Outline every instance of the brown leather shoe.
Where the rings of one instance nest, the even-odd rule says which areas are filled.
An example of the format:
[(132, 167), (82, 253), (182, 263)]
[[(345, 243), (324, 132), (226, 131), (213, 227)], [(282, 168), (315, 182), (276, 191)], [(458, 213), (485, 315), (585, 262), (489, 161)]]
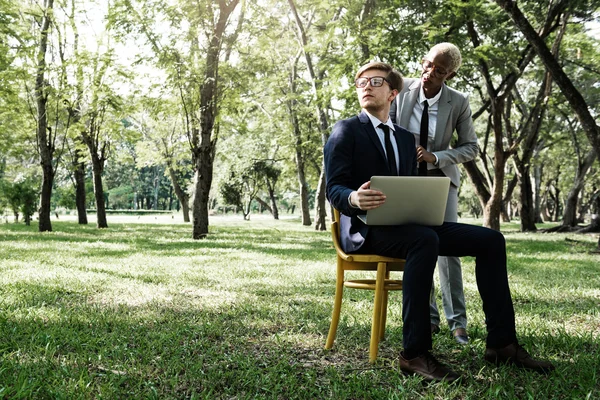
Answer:
[(400, 355), (400, 367), (403, 372), (409, 374), (415, 374), (422, 377), (427, 381), (432, 381), (439, 382), (444, 381), (450, 383), (455, 381), (460, 378), (460, 375), (441, 364), (428, 352), (427, 352), (420, 356), (407, 361), (404, 357), (402, 352)]
[(467, 345), (469, 342), (469, 338), (465, 329), (463, 328), (458, 328), (453, 331), (453, 335), (455, 339), (456, 342), (462, 345)]
[(518, 367), (535, 371), (539, 373), (548, 373), (555, 369), (554, 365), (548, 361), (538, 360), (534, 359), (522, 346), (515, 342), (501, 349), (486, 348), (484, 359), (487, 361), (498, 365), (508, 363), (513, 364)]

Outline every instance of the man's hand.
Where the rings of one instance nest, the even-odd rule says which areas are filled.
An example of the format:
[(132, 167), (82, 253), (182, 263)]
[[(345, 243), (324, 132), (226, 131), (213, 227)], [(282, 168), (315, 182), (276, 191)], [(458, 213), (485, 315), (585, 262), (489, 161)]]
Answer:
[(362, 210), (367, 210), (377, 208), (385, 202), (386, 196), (381, 192), (377, 190), (370, 190), (370, 180), (359, 187), (358, 191), (353, 191), (350, 196), (351, 204), (358, 208)]
[(423, 162), (423, 161), (428, 163), (435, 164), (436, 160), (436, 158), (433, 153), (428, 152), (425, 148), (419, 145), (417, 147), (417, 161), (419, 162)]

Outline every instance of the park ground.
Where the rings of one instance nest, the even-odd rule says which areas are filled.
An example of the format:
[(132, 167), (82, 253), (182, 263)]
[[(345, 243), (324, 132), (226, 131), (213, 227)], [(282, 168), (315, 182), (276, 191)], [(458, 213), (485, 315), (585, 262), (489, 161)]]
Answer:
[(176, 216), (108, 216), (109, 229), (96, 230), (92, 215), (88, 226), (79, 226), (71, 215), (53, 219), (53, 232), (39, 233), (35, 224), (0, 223), (0, 398), (138, 399), (413, 399), (591, 399), (600, 398), (600, 255), (593, 253), (598, 239), (596, 235), (520, 233), (516, 223), (501, 227), (507, 239), (509, 277), (517, 316), (518, 339), (533, 354), (553, 361), (558, 369), (547, 377), (505, 366), (498, 368), (484, 362), (485, 324), (474, 276), (474, 260), (466, 257), (463, 262), (471, 344), (462, 348), (455, 344), (447, 327), (434, 337), (434, 354), (465, 376), (461, 385), (423, 384), (418, 378), (401, 375), (397, 361), (402, 339), (400, 294), (391, 294), (386, 335), (376, 364), (367, 363), (372, 305), (372, 292), (346, 290), (340, 326), (333, 351), (323, 350), (330, 320), (335, 278), (335, 256), (329, 232), (315, 232), (313, 227), (303, 227), (297, 218), (285, 216), (279, 221), (254, 214), (249, 222), (231, 215), (211, 217), (210, 235), (202, 241), (191, 240), (191, 227)]

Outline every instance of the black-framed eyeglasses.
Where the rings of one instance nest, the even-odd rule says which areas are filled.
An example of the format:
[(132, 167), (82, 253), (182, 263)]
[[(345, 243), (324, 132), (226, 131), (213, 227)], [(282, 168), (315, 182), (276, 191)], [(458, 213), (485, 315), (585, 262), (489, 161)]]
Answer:
[(438, 66), (429, 61), (430, 60), (423, 59), (422, 61), (422, 65), (423, 69), (427, 71), (431, 71), (431, 74), (434, 74), (440, 77), (447, 75), (450, 72), (445, 69)]
[(386, 82), (387, 82), (386, 78), (380, 76), (376, 76), (374, 77), (361, 77), (355, 80), (355, 86), (358, 88), (362, 88), (366, 87), (368, 82), (373, 87), (381, 87), (385, 81)]

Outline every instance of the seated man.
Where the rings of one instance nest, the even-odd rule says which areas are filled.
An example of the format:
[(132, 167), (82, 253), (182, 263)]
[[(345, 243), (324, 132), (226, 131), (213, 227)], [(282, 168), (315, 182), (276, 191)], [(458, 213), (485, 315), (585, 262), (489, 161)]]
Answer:
[(415, 225), (381, 226), (367, 226), (356, 216), (385, 203), (385, 194), (370, 188), (370, 177), (376, 175), (416, 175), (418, 162), (413, 135), (392, 123), (388, 116), (391, 103), (402, 87), (402, 76), (389, 65), (381, 62), (372, 62), (360, 68), (356, 75), (355, 85), (362, 110), (361, 115), (337, 122), (324, 149), (327, 184), (327, 196), (331, 204), (342, 213), (340, 220), (341, 244), (347, 253), (371, 253), (406, 259), (403, 281), (403, 350), (400, 355), (400, 366), (402, 371), (419, 375), (433, 381), (454, 381), (460, 376), (437, 361), (430, 353), (432, 342), (429, 314), (429, 294), (438, 255), (449, 256), (476, 256), (476, 278), (486, 318), (487, 332), (485, 359), (496, 364), (508, 362), (520, 367), (546, 373), (554, 369), (551, 363), (534, 359), (517, 343), (514, 313), (507, 277), (505, 241), (501, 233), (486, 228), (445, 221), (442, 226), (430, 227)]

